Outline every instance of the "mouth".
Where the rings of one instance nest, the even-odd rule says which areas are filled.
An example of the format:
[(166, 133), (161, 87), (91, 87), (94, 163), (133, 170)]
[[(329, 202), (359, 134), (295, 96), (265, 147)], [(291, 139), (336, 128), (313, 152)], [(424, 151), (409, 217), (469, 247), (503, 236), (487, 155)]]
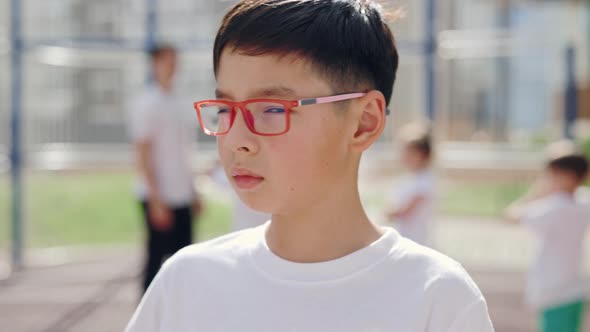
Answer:
[(259, 185), (264, 181), (264, 177), (261, 176), (249, 170), (241, 168), (232, 168), (231, 175), (237, 187), (242, 190), (250, 190), (255, 188)]

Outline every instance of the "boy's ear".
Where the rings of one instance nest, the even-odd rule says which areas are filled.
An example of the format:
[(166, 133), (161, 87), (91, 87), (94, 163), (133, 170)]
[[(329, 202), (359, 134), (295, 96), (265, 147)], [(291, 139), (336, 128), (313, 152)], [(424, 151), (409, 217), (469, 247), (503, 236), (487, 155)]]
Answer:
[(371, 90), (366, 95), (359, 99), (359, 104), (356, 106), (360, 108), (360, 113), (357, 118), (356, 129), (351, 144), (351, 145), (355, 151), (362, 152), (368, 149), (381, 135), (385, 127), (386, 119), (386, 108), (385, 99), (382, 93), (376, 90)]

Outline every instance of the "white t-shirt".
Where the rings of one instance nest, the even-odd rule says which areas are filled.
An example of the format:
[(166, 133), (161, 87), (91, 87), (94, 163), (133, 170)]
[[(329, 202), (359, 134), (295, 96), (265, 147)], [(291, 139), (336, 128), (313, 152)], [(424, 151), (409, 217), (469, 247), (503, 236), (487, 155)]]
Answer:
[(411, 201), (417, 197), (423, 197), (423, 201), (419, 204), (412, 214), (404, 218), (397, 220), (396, 228), (402, 236), (406, 237), (422, 245), (431, 246), (431, 231), (434, 212), (434, 200), (435, 182), (433, 174), (430, 170), (426, 170), (405, 176), (400, 182), (393, 186), (393, 190), (391, 191), (389, 200), (396, 208), (407, 206)]
[(583, 299), (587, 296), (587, 287), (582, 277), (581, 266), (585, 231), (590, 221), (590, 209), (586, 206), (579, 204), (571, 196), (564, 193), (558, 193), (533, 202), (528, 205), (523, 221), (532, 231), (536, 244), (535, 257), (530, 268), (527, 289), (527, 301), (534, 309), (543, 309)]
[(588, 187), (580, 187), (575, 193), (575, 199), (579, 204), (590, 206), (590, 188)]
[[(190, 150), (192, 146), (192, 131), (195, 127), (194, 123), (198, 121), (191, 109), (190, 103), (184, 103), (178, 98), (171, 94), (167, 94), (156, 86), (152, 86), (140, 96), (135, 99), (129, 107), (128, 120), (129, 135), (133, 143), (151, 140), (152, 144), (156, 178), (163, 201), (173, 207), (190, 204), (193, 200), (195, 195), (193, 185), (190, 157)], [(136, 181), (136, 194), (141, 201), (147, 199), (148, 192), (145, 180), (141, 174)]]
[(493, 332), (485, 301), (476, 285), (460, 265), (443, 255), (403, 238), (393, 228), (386, 228), (385, 234), (371, 245), (339, 259), (318, 263), (294, 263), (276, 256), (268, 247), (265, 240), (266, 225), (230, 234), (212, 241), (187, 247), (168, 260), (150, 287), (128, 325), (125, 332), (236, 332), (399, 332), (403, 331), (446, 332)]

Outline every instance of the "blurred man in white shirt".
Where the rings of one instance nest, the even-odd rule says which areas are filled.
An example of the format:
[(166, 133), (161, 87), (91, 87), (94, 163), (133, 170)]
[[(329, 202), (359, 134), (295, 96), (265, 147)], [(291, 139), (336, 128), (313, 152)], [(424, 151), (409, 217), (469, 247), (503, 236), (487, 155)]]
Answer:
[(145, 291), (158, 271), (164, 259), (173, 254), (180, 249), (192, 243), (192, 221), (195, 207), (199, 208), (193, 185), (190, 162), (191, 134), (192, 113), (189, 105), (184, 105), (173, 93), (173, 81), (176, 68), (176, 50), (169, 46), (156, 46), (150, 52), (154, 78), (154, 82), (138, 97), (133, 102), (129, 110), (129, 126), (130, 136), (135, 146), (138, 176), (136, 186), (136, 194), (141, 204), (147, 230), (147, 257), (143, 285)]

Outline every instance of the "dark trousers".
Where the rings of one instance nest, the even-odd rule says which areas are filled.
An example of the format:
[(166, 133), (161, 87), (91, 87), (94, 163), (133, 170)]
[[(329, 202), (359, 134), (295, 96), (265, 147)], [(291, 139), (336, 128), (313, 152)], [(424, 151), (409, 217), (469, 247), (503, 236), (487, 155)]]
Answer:
[(173, 224), (170, 230), (166, 231), (161, 231), (154, 229), (150, 220), (148, 206), (148, 202), (141, 202), (144, 219), (147, 231), (146, 259), (144, 271), (143, 290), (145, 292), (158, 272), (164, 260), (182, 248), (191, 244), (193, 239), (192, 228), (192, 221), (193, 215), (191, 206), (185, 206), (172, 209), (173, 219)]

